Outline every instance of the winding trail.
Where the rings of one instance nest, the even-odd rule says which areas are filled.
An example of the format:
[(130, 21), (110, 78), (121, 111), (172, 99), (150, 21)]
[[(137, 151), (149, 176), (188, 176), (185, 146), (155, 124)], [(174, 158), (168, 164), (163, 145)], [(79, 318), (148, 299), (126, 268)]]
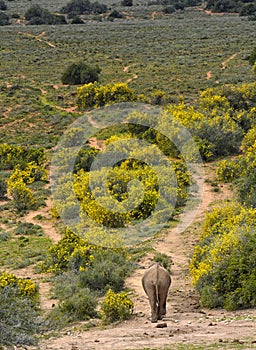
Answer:
[(227, 64), (229, 61), (234, 59), (238, 54), (239, 53), (235, 53), (232, 55), (224, 61), (220, 64), (222, 64), (222, 68), (223, 70), (227, 68)]
[(48, 45), (48, 46), (52, 48), (56, 48), (56, 45), (46, 40), (42, 39), (42, 37), (44, 37), (46, 33), (47, 32), (43, 32), (38, 35), (34, 35), (26, 32), (19, 32), (20, 35), (25, 35), (23, 36), (31, 37), (40, 42), (42, 42)]
[[(126, 81), (128, 83), (132, 82), (134, 80), (138, 79), (139, 76), (137, 74), (133, 74), (133, 77), (132, 78), (128, 78)], [(125, 66), (124, 68), (123, 66), (123, 71), (127, 73), (129, 73), (130, 69), (130, 66)]]

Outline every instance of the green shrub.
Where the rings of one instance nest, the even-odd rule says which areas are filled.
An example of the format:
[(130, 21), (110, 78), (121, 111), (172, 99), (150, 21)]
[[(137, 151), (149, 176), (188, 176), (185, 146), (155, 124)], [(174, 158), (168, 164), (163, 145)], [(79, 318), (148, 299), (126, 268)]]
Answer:
[(35, 345), (37, 341), (36, 337), (36, 333), (40, 331), (40, 325), (38, 317), (38, 312), (35, 308), (33, 301), (29, 298), (24, 297), (17, 294), (17, 289), (10, 285), (0, 289), (0, 321), (0, 345), (5, 345), (9, 346), (18, 345)]
[(8, 232), (3, 232), (1, 233), (0, 234), (0, 242), (4, 242), (9, 240), (11, 236)]
[(235, 182), (237, 194), (239, 202), (246, 206), (256, 208), (256, 153), (256, 148), (255, 133), (256, 131), (255, 126), (250, 129), (246, 135), (243, 140), (242, 145), (245, 155), (241, 156), (234, 160), (224, 160), (219, 163), (219, 167), (217, 170), (217, 176), (220, 181), (229, 182)]
[(175, 6), (172, 5), (164, 7), (163, 12), (166, 14), (171, 14), (175, 12), (176, 11)]
[(162, 253), (159, 253), (159, 252), (155, 254), (153, 259), (155, 262), (159, 262), (162, 266), (170, 272), (171, 272), (171, 269), (172, 261), (166, 254)]
[(242, 175), (238, 180), (237, 183), (237, 188), (238, 198), (239, 202), (248, 207), (256, 208), (256, 157), (254, 157), (254, 163), (253, 161), (247, 165), (245, 172)]
[(92, 164), (94, 160), (99, 152), (99, 151), (93, 148), (89, 148), (89, 149), (81, 149), (76, 159), (75, 165), (74, 168), (74, 173), (76, 173), (81, 169), (85, 170), (85, 171), (89, 172)]
[(28, 24), (32, 25), (49, 24), (47, 25), (60, 24), (65, 24), (67, 23), (64, 16), (60, 15), (56, 15), (51, 13), (46, 9), (43, 9), (40, 5), (36, 4), (34, 4), (27, 10), (25, 14), (25, 18), (28, 22)]
[(9, 20), (10, 20), (9, 16), (5, 13), (1, 11), (0, 12), (0, 26), (10, 25), (8, 24), (10, 24)]
[(123, 15), (119, 12), (117, 10), (113, 10), (109, 15), (108, 18), (112, 19), (117, 18), (123, 18)]
[(239, 12), (239, 15), (242, 16), (250, 16), (255, 14), (256, 12), (256, 4), (253, 2), (248, 2), (250, 3), (243, 4)]
[(59, 306), (61, 313), (65, 314), (68, 319), (68, 322), (81, 321), (90, 319), (97, 316), (97, 312), (96, 310), (97, 304), (97, 300), (93, 292), (88, 288), (81, 288), (70, 295), (66, 298), (60, 302), (60, 306)]
[(107, 6), (104, 4), (99, 3), (98, 1), (94, 2), (90, 2), (89, 0), (71, 0), (71, 1), (67, 3), (68, 4), (64, 6), (60, 9), (61, 13), (66, 13), (70, 15), (93, 14), (99, 14), (106, 13), (107, 11)]
[(6, 196), (7, 192), (7, 184), (5, 180), (1, 179), (0, 180), (0, 199), (2, 199)]
[(101, 305), (100, 312), (101, 317), (103, 321), (103, 323), (107, 324), (112, 323), (118, 321), (122, 321), (126, 320), (130, 318), (133, 312), (134, 305), (130, 298), (128, 296), (126, 292), (114, 293), (110, 288), (106, 294), (105, 298)]
[(38, 225), (32, 224), (34, 223), (24, 222), (18, 222), (18, 226), (14, 231), (15, 234), (18, 235), (39, 235), (43, 233), (42, 227)]
[(99, 75), (101, 71), (101, 69), (97, 66), (91, 66), (87, 64), (82, 61), (81, 61), (77, 63), (73, 63), (68, 66), (63, 73), (61, 79), (63, 84), (74, 85), (86, 84), (91, 83), (97, 82), (99, 79)]
[(84, 22), (80, 17), (76, 15), (76, 16), (73, 17), (71, 23), (72, 24), (83, 24)]
[(127, 259), (127, 253), (122, 250), (116, 251), (112, 249), (99, 249), (94, 253), (94, 257), (92, 261), (90, 266), (80, 273), (79, 278), (81, 286), (84, 287), (88, 286), (91, 290), (96, 290), (102, 293), (106, 292), (106, 289), (110, 288), (116, 292), (121, 291), (124, 286), (125, 279), (129, 274), (133, 267), (132, 263)]

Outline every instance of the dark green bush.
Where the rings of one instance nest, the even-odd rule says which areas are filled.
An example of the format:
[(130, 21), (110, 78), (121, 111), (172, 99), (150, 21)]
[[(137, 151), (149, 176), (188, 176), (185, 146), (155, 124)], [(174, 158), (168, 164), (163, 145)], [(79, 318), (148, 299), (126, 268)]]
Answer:
[(87, 149), (82, 149), (78, 154), (74, 168), (74, 172), (76, 173), (80, 170), (83, 169), (86, 171), (90, 171), (90, 170), (92, 163), (97, 155), (99, 151), (95, 149), (91, 148)]
[(5, 180), (4, 179), (0, 179), (0, 199), (3, 199), (7, 193), (7, 184)]
[(91, 82), (95, 82), (99, 80), (99, 75), (101, 71), (101, 69), (97, 66), (91, 66), (81, 61), (77, 63), (73, 63), (68, 66), (62, 75), (61, 79), (63, 84), (72, 85), (87, 84)]
[(256, 12), (256, 6), (255, 2), (253, 3), (254, 2), (250, 2), (245, 4), (241, 7), (239, 14), (241, 16), (250, 16), (255, 14)]
[[(192, 126), (193, 130), (192, 131), (194, 135), (206, 145), (208, 145), (212, 150), (214, 157), (225, 156), (239, 153), (240, 146), (242, 139), (242, 131), (240, 127), (234, 122), (230, 119), (225, 118), (220, 116), (210, 118), (206, 118), (197, 123), (196, 125)], [(207, 160), (208, 157), (207, 154), (202, 154), (202, 157)], [(200, 152), (202, 149), (199, 142)]]
[(68, 322), (79, 321), (87, 320), (94, 317), (97, 317), (97, 313), (96, 309), (97, 305), (97, 300), (93, 292), (88, 288), (81, 288), (74, 292), (66, 298), (60, 304), (60, 311), (68, 317)]
[(77, 14), (76, 16), (72, 18), (71, 24), (83, 24), (84, 22)]
[(10, 24), (9, 20), (9, 16), (3, 12), (1, 10), (0, 12), (0, 26), (4, 26)]
[(133, 6), (133, 0), (122, 0), (121, 3), (122, 6), (130, 7)]
[(228, 310), (235, 310), (240, 308), (255, 307), (256, 305), (256, 266), (255, 268), (256, 254), (255, 248), (256, 242), (256, 232), (252, 230), (251, 232), (243, 234), (239, 249), (234, 249), (230, 255), (217, 266), (212, 276), (212, 282), (213, 290), (210, 296), (216, 295), (215, 299), (218, 304), (214, 306), (223, 306)]
[(18, 235), (35, 235), (42, 234), (43, 232), (42, 227), (38, 225), (32, 224), (34, 223), (24, 222), (20, 222), (19, 221), (18, 226), (14, 231), (15, 234)]
[(176, 11), (174, 6), (166, 6), (165, 8), (164, 6), (163, 12), (166, 14), (171, 14), (175, 12)]
[(2, 0), (0, 0), (0, 10), (3, 11), (7, 10), (7, 6), (6, 3)]
[(72, 14), (72, 16), (84, 14), (101, 14), (107, 12), (107, 7), (105, 4), (101, 4), (97, 1), (92, 3), (88, 0), (71, 0), (69, 3), (61, 8), (61, 13), (70, 14)]
[(110, 249), (105, 250), (101, 250), (97, 251), (94, 255), (94, 259), (91, 264), (86, 270), (81, 272), (79, 276), (81, 287), (88, 287), (93, 290), (97, 290), (102, 293), (106, 292), (107, 289), (110, 288), (116, 292), (121, 291), (124, 285), (125, 279), (129, 274), (133, 267), (132, 263), (128, 261), (127, 262), (126, 253), (121, 251), (114, 251)]
[(51, 25), (56, 24), (65, 24), (67, 23), (64, 16), (52, 14), (51, 12), (46, 9), (43, 9), (40, 5), (36, 4), (34, 4), (27, 10), (25, 14), (25, 18), (28, 22), (28, 24), (32, 25), (47, 24)]
[(112, 19), (117, 18), (123, 18), (123, 15), (119, 12), (117, 10), (113, 10), (109, 15), (108, 18)]

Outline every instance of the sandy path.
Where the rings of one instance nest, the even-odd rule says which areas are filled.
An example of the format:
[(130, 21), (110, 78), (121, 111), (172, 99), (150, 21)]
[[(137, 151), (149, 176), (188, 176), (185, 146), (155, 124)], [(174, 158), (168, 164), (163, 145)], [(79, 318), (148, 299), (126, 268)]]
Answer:
[(19, 32), (20, 35), (22, 35), (26, 36), (31, 37), (40, 42), (44, 42), (45, 43), (52, 48), (56, 48), (56, 45), (46, 40), (42, 39), (42, 37), (44, 37), (46, 33), (44, 32), (40, 33), (39, 35), (35, 35), (25, 32)]
[[(52, 207), (52, 199), (50, 196), (46, 201), (46, 206), (39, 209), (35, 211), (31, 211), (19, 221), (32, 223), (36, 225), (40, 225), (42, 228), (45, 234), (50, 237), (53, 242), (58, 242), (61, 238), (61, 236), (57, 231), (54, 226), (54, 222), (52, 218), (51, 219), (50, 211)], [(39, 216), (42, 216), (42, 219), (38, 219)]]

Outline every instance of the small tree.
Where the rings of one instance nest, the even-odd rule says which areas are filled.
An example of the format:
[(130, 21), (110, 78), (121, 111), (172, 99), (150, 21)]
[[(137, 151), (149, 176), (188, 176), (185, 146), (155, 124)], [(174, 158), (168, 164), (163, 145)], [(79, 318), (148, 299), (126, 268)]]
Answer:
[(77, 63), (73, 63), (67, 67), (67, 68), (64, 72), (61, 79), (63, 84), (76, 85), (92, 83), (98, 81), (101, 70), (98, 66), (91, 66), (81, 61)]

